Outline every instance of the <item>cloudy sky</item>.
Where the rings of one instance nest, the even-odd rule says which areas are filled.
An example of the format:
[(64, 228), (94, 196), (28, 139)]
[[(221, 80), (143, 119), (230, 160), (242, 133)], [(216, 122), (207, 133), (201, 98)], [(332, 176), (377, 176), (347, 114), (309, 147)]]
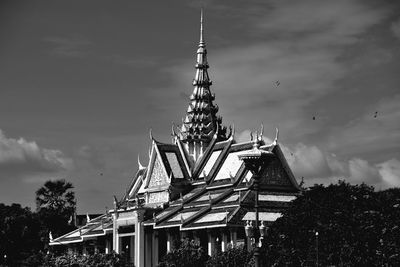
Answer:
[(250, 131), (258, 129), (264, 122), (266, 139), (275, 137), (275, 126), (280, 128), (280, 140), (288, 160), (299, 181), (303, 176), (307, 185), (332, 182), (344, 178), (352, 183), (364, 182), (375, 186), (378, 190), (400, 185), (400, 2), (387, 0), (217, 1), (16, 1), (3, 0), (0, 4), (0, 201), (7, 204), (15, 202), (34, 207), (34, 192), (48, 179), (65, 178), (74, 184), (78, 200), (78, 212), (99, 212), (112, 205), (112, 195), (121, 196), (136, 170), (138, 153), (144, 165), (148, 162), (149, 127), (158, 140), (170, 142), (171, 122), (180, 123), (187, 106), (194, 74), (195, 53), (199, 36), (199, 15), (201, 4), (205, 9), (205, 30), (213, 89), (225, 125), (235, 124), (238, 140), (248, 140)]

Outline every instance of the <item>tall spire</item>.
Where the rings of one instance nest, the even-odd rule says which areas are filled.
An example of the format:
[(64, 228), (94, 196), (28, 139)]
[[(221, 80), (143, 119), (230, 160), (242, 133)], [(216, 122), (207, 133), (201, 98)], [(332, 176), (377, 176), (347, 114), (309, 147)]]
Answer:
[(204, 35), (203, 22), (203, 8), (201, 8), (201, 12), (200, 25), (200, 38), (199, 47), (205, 47)]
[(200, 27), (200, 39), (197, 51), (197, 60), (195, 67), (196, 71), (193, 83), (194, 88), (190, 98), (190, 102), (182, 125), (180, 139), (184, 142), (189, 153), (195, 162), (203, 153), (215, 134), (217, 133), (219, 141), (226, 139), (226, 127), (221, 127), (222, 118), (216, 115), (218, 111), (218, 107), (212, 103), (216, 96), (210, 92), (210, 87), (212, 84), (207, 70), (209, 67), (207, 60), (207, 52), (204, 38), (203, 9), (201, 10)]

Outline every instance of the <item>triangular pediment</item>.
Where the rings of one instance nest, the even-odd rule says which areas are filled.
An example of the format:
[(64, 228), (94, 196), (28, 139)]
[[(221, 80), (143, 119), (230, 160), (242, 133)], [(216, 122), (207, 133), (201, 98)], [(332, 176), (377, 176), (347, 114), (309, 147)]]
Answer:
[(155, 157), (154, 163), (151, 171), (149, 181), (147, 187), (151, 188), (158, 187), (169, 186), (170, 182), (169, 178), (166, 173), (165, 169), (160, 160), (159, 157)]
[(270, 162), (268, 166), (263, 173), (261, 177), (260, 184), (262, 186), (291, 186), (291, 183), (289, 178), (287, 174), (283, 168), (282, 165), (279, 160), (276, 159), (271, 162)]
[(281, 190), (288, 191), (299, 191), (301, 190), (287, 162), (280, 148), (279, 144), (274, 144), (268, 148), (277, 156), (273, 161), (271, 161), (263, 173), (260, 182), (260, 187), (265, 188)]

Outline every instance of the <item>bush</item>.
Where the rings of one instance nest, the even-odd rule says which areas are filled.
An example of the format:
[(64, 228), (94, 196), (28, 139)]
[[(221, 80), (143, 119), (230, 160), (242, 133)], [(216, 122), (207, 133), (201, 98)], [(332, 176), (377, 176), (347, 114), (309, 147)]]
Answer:
[(209, 259), (206, 266), (211, 267), (243, 267), (252, 266), (252, 261), (253, 253), (248, 251), (247, 250), (244, 246), (238, 246), (240, 247), (236, 247), (230, 248), (224, 252), (218, 252)]
[(114, 266), (112, 267), (122, 267), (126, 265), (125, 257), (114, 252), (110, 254), (95, 253), (97, 254), (87, 256), (83, 255), (64, 254), (57, 256), (53, 254), (41, 254), (33, 255), (29, 258), (26, 261), (22, 266), (28, 266), (57, 267), (71, 267), (85, 267), (89, 266), (102, 267)]
[(204, 249), (197, 243), (193, 240), (185, 239), (181, 243), (179, 248), (169, 253), (164, 257), (162, 262), (157, 266), (162, 267), (205, 267), (207, 261), (209, 257)]

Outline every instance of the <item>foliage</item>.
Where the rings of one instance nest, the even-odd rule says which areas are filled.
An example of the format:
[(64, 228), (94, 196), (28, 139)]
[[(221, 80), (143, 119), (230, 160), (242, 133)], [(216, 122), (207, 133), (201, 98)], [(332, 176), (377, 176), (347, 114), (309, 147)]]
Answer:
[(91, 266), (98, 267), (106, 267), (110, 266), (117, 267), (122, 267), (126, 265), (125, 257), (114, 252), (110, 254), (97, 253), (89, 256), (82, 255), (64, 254), (57, 256), (53, 254), (43, 254), (33, 255), (30, 262), (27, 261), (27, 266), (55, 267), (68, 267), (66, 266), (81, 267)]
[(32, 213), (29, 208), (23, 208), (18, 204), (13, 204), (9, 206), (0, 203), (0, 261), (6, 262), (10, 265), (16, 264), (26, 258), (30, 255), (38, 251), (42, 246), (38, 233), (40, 228), (40, 223), (38, 218), (35, 213)]
[(230, 248), (224, 252), (220, 251), (213, 255), (208, 261), (206, 266), (211, 267), (245, 267), (252, 266), (251, 262), (252, 260), (252, 253), (247, 250), (244, 246), (238, 246), (240, 247), (236, 247)]
[(164, 257), (162, 262), (157, 266), (162, 267), (201, 267), (206, 266), (206, 263), (209, 257), (206, 252), (199, 244), (192, 240), (184, 239), (181, 243), (179, 248), (169, 253)]
[(52, 180), (46, 182), (43, 186), (36, 191), (36, 199), (37, 211), (42, 222), (43, 227), (42, 230), (42, 239), (48, 239), (48, 234), (50, 230), (54, 238), (66, 233), (74, 229), (68, 222), (74, 214), (76, 206), (75, 194), (72, 190), (73, 188), (72, 184), (63, 180), (57, 180), (51, 181)]
[(344, 182), (339, 182), (338, 184), (327, 186), (315, 185), (294, 201), (289, 209), (285, 212), (283, 217), (277, 220), (271, 228), (266, 243), (263, 247), (263, 264), (269, 266), (315, 266), (317, 255), (317, 241), (319, 265), (324, 266), (382, 266), (386, 265), (393, 266), (400, 266), (400, 229), (399, 225), (400, 211), (400, 189), (394, 189), (378, 192), (374, 192), (373, 188), (363, 184), (354, 186)]

